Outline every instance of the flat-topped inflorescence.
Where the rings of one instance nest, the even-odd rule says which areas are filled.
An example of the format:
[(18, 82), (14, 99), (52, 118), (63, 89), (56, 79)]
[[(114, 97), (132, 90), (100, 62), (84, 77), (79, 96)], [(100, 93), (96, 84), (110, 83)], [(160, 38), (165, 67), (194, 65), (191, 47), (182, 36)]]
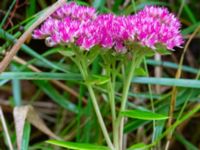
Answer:
[(93, 46), (98, 45), (104, 48), (109, 49), (113, 48), (116, 52), (125, 53), (128, 49), (126, 45), (127, 42), (136, 42), (143, 46), (148, 47), (152, 49), (156, 49), (157, 44), (161, 44), (167, 48), (172, 50), (176, 46), (180, 47), (183, 43), (183, 38), (180, 32), (180, 28), (181, 24), (177, 18), (165, 8), (161, 7), (152, 6), (148, 6), (134, 15), (124, 16), (117, 16), (113, 14), (98, 14), (94, 8), (85, 6), (80, 6), (73, 2), (66, 4), (60, 8), (43, 23), (40, 28), (35, 30), (32, 36), (37, 39), (46, 39), (47, 45), (51, 46), (60, 45), (58, 44), (64, 45), (72, 43), (78, 46), (82, 49), (89, 51)]
[(180, 29), (181, 25), (178, 19), (171, 13), (165, 8), (164, 8), (152, 6), (148, 7), (145, 7), (144, 10), (138, 12), (134, 17), (134, 24), (136, 28), (135, 34), (137, 35), (137, 40), (143, 45), (149, 47), (153, 49), (156, 49), (156, 44), (159, 43), (165, 45), (167, 49), (172, 49), (176, 46), (180, 47), (183, 43), (183, 39), (181, 34), (180, 33)]

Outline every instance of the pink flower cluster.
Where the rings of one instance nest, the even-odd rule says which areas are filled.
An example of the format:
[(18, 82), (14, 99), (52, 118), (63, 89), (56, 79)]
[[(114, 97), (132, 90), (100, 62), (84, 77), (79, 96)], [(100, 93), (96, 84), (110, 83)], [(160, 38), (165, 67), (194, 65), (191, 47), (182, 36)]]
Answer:
[(163, 8), (151, 6), (152, 7), (145, 7), (145, 9), (137, 13), (134, 17), (134, 23), (137, 29), (135, 33), (137, 36), (137, 40), (141, 42), (141, 44), (149, 47), (154, 49), (156, 44), (156, 43), (160, 43), (166, 46), (168, 50), (169, 49), (173, 49), (176, 46), (180, 47), (183, 42), (183, 38), (179, 30), (181, 26), (181, 25), (178, 19), (171, 13), (165, 8)]
[(90, 50), (93, 46), (98, 45), (104, 48), (109, 49), (114, 48), (116, 52), (121, 52), (123, 53), (127, 51), (126, 41), (136, 42), (142, 45), (150, 48), (155, 49), (157, 44), (162, 44), (168, 49), (172, 49), (176, 46), (180, 47), (183, 43), (183, 39), (180, 33), (180, 23), (176, 17), (165, 8), (158, 7), (154, 6), (148, 6), (134, 15), (126, 16), (117, 16), (113, 14), (101, 14), (97, 15), (96, 11), (93, 7), (80, 6), (73, 2), (66, 4), (60, 8), (50, 17), (42, 24), (40, 28), (35, 30), (32, 36), (37, 39), (46, 39), (46, 43), (50, 46), (61, 44), (66, 44), (73, 43), (77, 45), (86, 50)]

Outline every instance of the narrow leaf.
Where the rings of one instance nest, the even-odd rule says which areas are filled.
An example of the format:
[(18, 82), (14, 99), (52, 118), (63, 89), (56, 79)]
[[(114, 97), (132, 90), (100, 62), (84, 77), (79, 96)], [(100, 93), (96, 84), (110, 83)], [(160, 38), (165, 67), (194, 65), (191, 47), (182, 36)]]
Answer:
[(126, 111), (122, 111), (121, 114), (123, 116), (124, 116), (137, 119), (146, 120), (160, 120), (167, 119), (168, 117), (164, 115), (159, 114), (148, 111), (138, 110), (124, 110)]
[(150, 146), (143, 143), (140, 143), (132, 145), (129, 149), (128, 147), (128, 150), (148, 150), (148, 149)]
[(77, 74), (71, 73), (49, 73), (45, 72), (47, 73), (30, 72), (5, 72), (0, 74), (0, 79), (15, 79), (32, 80), (61, 80), (76, 81), (76, 82), (80, 80), (81, 80), (81, 76)]
[(30, 123), (26, 122), (24, 128), (23, 134), (23, 138), (22, 143), (21, 150), (28, 150), (30, 137), (31, 127)]
[(158, 85), (173, 86), (183, 87), (194, 88), (200, 88), (200, 81), (196, 80), (186, 79), (180, 79), (166, 78), (162, 78), (146, 77), (135, 77), (135, 79), (134, 77), (132, 81), (133, 83), (148, 84), (153, 84)]
[(68, 100), (64, 97), (49, 83), (45, 81), (35, 81), (35, 82), (40, 88), (41, 89), (51, 98), (52, 98), (52, 100), (64, 108), (71, 111), (75, 113), (78, 113), (78, 110), (77, 106), (70, 101)]
[(108, 76), (98, 75), (90, 75), (92, 76), (88, 79), (87, 80), (86, 82), (89, 84), (93, 84), (100, 85), (107, 83), (110, 79)]
[(59, 146), (65, 148), (76, 150), (109, 150), (109, 148), (104, 146), (100, 146), (92, 144), (82, 143), (78, 143), (68, 142), (53, 140), (48, 140), (47, 143)]

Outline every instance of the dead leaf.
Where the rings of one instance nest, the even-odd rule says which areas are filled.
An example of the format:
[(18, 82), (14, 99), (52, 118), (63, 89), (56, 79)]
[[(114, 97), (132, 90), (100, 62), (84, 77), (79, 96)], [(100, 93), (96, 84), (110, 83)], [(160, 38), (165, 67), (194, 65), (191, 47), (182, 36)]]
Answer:
[(43, 120), (40, 118), (38, 114), (35, 110), (31, 105), (27, 105), (25, 106), (15, 107), (14, 110), (14, 119), (16, 131), (17, 138), (17, 142), (18, 150), (22, 149), (21, 148), (22, 139), (23, 135), (23, 131), (25, 123), (26, 120), (34, 126), (40, 130), (44, 133), (53, 138), (61, 140), (60, 139), (60, 138), (53, 133), (45, 124)]

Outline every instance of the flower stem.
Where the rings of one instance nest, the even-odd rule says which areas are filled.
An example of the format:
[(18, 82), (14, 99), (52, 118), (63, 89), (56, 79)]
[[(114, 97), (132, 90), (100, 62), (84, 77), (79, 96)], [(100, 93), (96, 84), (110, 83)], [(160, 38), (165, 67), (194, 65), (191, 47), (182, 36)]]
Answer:
[[(91, 84), (86, 83), (86, 85), (87, 87), (92, 101), (93, 107), (95, 111), (99, 124), (103, 133), (105, 139), (107, 143), (107, 144), (111, 150), (115, 150), (113, 145), (111, 141), (107, 130), (105, 124), (103, 120), (103, 118), (100, 111), (97, 101), (94, 91)], [(82, 64), (77, 63), (78, 66), (85, 81), (86, 79), (87, 81), (88, 75), (88, 74), (86, 66), (84, 62), (82, 62)]]
[(109, 80), (107, 84), (107, 91), (109, 91), (108, 93), (108, 97), (110, 105), (111, 112), (112, 118), (112, 124), (113, 138), (113, 142), (115, 149), (116, 150), (118, 150), (118, 141), (116, 137), (119, 137), (115, 134), (118, 132), (114, 132), (115, 130), (116, 122), (115, 124), (116, 120), (116, 109), (115, 105), (116, 107), (115, 100), (115, 87), (116, 73), (115, 68), (116, 70), (116, 59), (110, 55), (103, 55), (102, 57), (104, 61), (105, 68), (105, 72), (106, 74), (109, 78)]
[(108, 70), (109, 74), (110, 80), (108, 83), (108, 87), (107, 85), (108, 90), (111, 90), (108, 92), (110, 104), (112, 117), (112, 121), (113, 135), (113, 140), (115, 148), (117, 149), (118, 144), (118, 140), (116, 139), (117, 135), (115, 133), (117, 132), (114, 132), (115, 126), (116, 126), (115, 122), (116, 118), (116, 112), (115, 108), (116, 110), (115, 105), (116, 105), (115, 102), (115, 89), (114, 91), (115, 87), (115, 75), (112, 74), (112, 76)]
[(93, 105), (95, 111), (100, 125), (105, 138), (107, 143), (111, 150), (114, 150), (114, 148), (109, 136), (109, 135), (104, 122), (102, 116), (100, 112), (99, 107), (97, 103), (97, 101), (92, 87), (90, 86), (92, 85), (87, 85), (87, 87), (89, 91), (92, 101)]
[[(126, 107), (127, 97), (128, 99), (128, 94), (132, 78), (134, 74), (134, 72), (137, 67), (141, 62), (143, 58), (139, 53), (135, 52), (133, 55), (133, 56), (130, 67), (127, 78), (125, 79), (124, 84), (123, 90), (121, 103), (120, 112), (124, 111)], [(122, 150), (123, 148), (123, 138), (124, 122), (124, 117), (122, 117), (119, 113), (119, 115), (116, 122), (117, 126), (116, 124), (115, 132), (118, 132), (119, 144), (119, 150)]]

